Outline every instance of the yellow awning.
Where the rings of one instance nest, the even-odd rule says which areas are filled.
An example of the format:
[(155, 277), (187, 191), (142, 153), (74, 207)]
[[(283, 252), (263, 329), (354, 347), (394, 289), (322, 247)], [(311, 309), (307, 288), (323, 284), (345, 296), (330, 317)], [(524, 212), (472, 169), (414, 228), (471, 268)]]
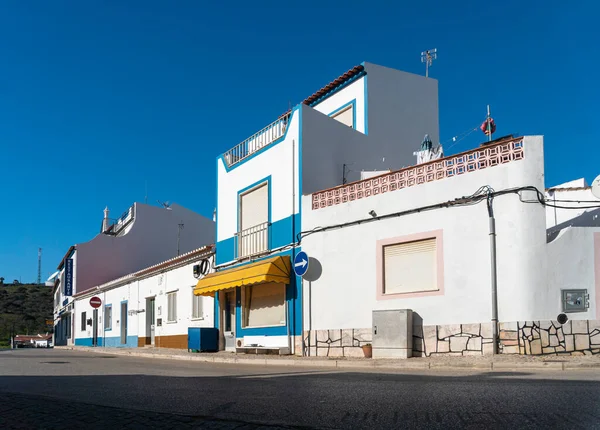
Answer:
[(241, 286), (269, 282), (283, 283), (287, 285), (290, 281), (291, 265), (289, 256), (277, 256), (245, 265), (232, 268), (209, 274), (199, 281), (194, 289), (194, 295), (201, 295), (212, 296), (217, 291)]

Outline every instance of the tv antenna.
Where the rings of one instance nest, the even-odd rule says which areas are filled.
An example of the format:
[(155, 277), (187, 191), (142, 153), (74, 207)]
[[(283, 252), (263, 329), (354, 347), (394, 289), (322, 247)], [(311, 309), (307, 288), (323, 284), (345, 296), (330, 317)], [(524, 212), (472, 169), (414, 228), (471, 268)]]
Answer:
[(168, 209), (169, 209), (171, 205), (169, 201), (163, 202), (162, 202), (159, 200), (157, 200), (157, 203), (163, 207), (163, 208)]
[(437, 59), (437, 49), (435, 48), (431, 50), (423, 51), (421, 54), (421, 62), (426, 64), (426, 77), (428, 77), (428, 70), (429, 68), (432, 64), (433, 60)]

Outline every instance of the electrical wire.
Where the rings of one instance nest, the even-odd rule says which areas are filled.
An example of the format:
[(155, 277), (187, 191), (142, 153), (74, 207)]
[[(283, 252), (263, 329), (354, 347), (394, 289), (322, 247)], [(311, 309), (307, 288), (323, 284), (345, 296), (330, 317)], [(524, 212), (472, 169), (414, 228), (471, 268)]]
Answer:
[[(398, 217), (425, 212), (438, 209), (445, 208), (468, 206), (479, 204), (485, 200), (488, 205), (488, 210), (491, 210), (491, 206), (494, 198), (497, 197), (510, 194), (518, 194), (520, 202), (527, 203), (539, 204), (544, 207), (550, 207), (564, 209), (579, 209), (600, 208), (600, 202), (595, 206), (583, 206), (575, 207), (556, 205), (549, 203), (542, 192), (534, 186), (527, 186), (504, 189), (496, 192), (492, 187), (486, 185), (481, 187), (471, 195), (462, 197), (447, 201), (434, 204), (383, 215), (341, 223), (323, 227), (316, 227), (310, 230), (304, 231), (297, 234), (297, 244), (301, 243), (302, 239), (313, 234), (346, 227), (358, 225), (390, 218)], [(533, 192), (536, 196), (536, 200), (523, 200), (522, 193), (527, 191)]]
[(547, 199), (547, 201), (557, 202), (566, 203), (595, 203), (600, 204), (600, 200), (573, 200)]

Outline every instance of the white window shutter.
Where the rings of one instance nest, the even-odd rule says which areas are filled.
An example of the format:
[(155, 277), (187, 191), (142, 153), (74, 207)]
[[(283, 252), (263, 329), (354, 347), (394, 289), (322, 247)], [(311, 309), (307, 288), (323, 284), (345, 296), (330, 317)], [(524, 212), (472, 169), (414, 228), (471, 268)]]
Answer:
[(333, 115), (332, 118), (333, 118), (342, 123), (350, 127), (353, 127), (354, 118), (353, 115), (354, 111), (351, 105), (341, 111)]
[(266, 183), (245, 194), (241, 195), (240, 208), (241, 213), (240, 222), (241, 222), (240, 229), (243, 230), (268, 222), (268, 184)]
[(439, 289), (437, 282), (437, 247), (436, 238), (385, 246), (383, 249), (384, 259), (384, 294), (412, 293), (416, 292), (435, 291)]

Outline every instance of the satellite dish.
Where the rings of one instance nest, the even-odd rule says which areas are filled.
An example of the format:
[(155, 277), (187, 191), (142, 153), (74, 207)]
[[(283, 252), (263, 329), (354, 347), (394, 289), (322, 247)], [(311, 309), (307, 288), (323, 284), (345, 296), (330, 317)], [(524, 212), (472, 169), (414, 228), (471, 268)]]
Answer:
[(592, 193), (595, 197), (600, 199), (600, 175), (596, 177), (592, 183), (591, 189)]

